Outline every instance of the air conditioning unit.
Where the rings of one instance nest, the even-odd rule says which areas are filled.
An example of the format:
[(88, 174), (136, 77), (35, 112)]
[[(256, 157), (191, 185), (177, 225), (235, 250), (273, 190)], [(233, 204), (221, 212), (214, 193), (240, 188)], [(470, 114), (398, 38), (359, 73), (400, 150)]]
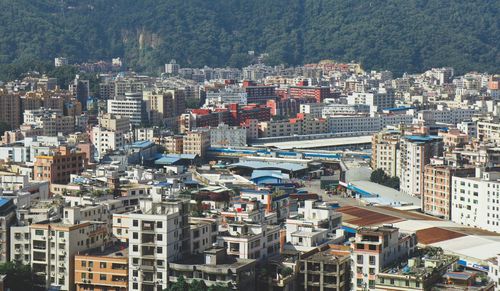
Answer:
[(89, 268), (87, 268), (87, 271), (91, 271), (92, 270), (89, 266)]
[(137, 277), (133, 277), (133, 281), (136, 282), (137, 282)]
[(61, 242), (65, 242), (66, 240), (63, 238), (60, 239)]

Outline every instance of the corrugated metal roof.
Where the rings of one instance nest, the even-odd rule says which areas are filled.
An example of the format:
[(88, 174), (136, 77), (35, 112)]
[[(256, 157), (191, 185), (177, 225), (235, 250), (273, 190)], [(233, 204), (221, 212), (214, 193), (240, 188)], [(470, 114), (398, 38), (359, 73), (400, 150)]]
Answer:
[(422, 244), (427, 245), (456, 238), (461, 237), (466, 235), (460, 233), (443, 228), (437, 227), (430, 227), (432, 228), (421, 229), (416, 232), (418, 242)]

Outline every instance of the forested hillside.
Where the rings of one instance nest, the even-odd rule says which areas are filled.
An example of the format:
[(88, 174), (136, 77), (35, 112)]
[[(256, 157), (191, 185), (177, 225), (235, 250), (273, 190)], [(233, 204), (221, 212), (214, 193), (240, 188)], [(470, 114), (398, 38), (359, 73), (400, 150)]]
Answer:
[(460, 72), (472, 70), (495, 72), (500, 66), (500, 1), (478, 0), (460, 1), (442, 0), (297, 0), (105, 0), (0, 0), (0, 77), (15, 75), (18, 71), (46, 66), (57, 56), (68, 56), (72, 62), (105, 59), (120, 56), (134, 69), (152, 71), (174, 57), (182, 66), (242, 66), (250, 62), (247, 51), (253, 50), (257, 53), (269, 53), (268, 63), (302, 64), (328, 58), (342, 61), (359, 60), (367, 69), (389, 69), (397, 73), (421, 71), (432, 66), (453, 66)]

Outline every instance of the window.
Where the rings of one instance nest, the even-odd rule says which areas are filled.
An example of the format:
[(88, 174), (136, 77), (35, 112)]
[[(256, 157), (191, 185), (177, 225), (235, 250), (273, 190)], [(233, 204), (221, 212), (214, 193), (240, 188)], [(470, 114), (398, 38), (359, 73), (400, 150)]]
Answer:
[(162, 241), (162, 234), (157, 234), (157, 241)]
[(137, 232), (133, 232), (133, 239), (138, 239), (138, 233)]
[(363, 264), (363, 255), (357, 255), (357, 263), (359, 264)]
[(89, 261), (88, 264), (88, 265), (91, 269), (93, 266), (93, 261)]
[(138, 250), (138, 246), (137, 245), (133, 245), (132, 248), (134, 252), (137, 252)]
[(42, 230), (35, 230), (35, 234), (38, 235), (44, 235), (44, 231)]
[(100, 274), (100, 279), (101, 281), (105, 281), (107, 278), (106, 274)]
[(81, 265), (82, 267), (86, 267), (86, 261), (81, 261)]
[(371, 265), (375, 265), (375, 256), (370, 256), (369, 259), (369, 264)]
[(157, 253), (160, 254), (162, 253), (162, 247), (157, 247)]
[(161, 272), (157, 272), (157, 279), (162, 279), (162, 273)]
[(157, 228), (162, 228), (162, 223), (163, 222), (159, 221), (157, 223)]
[(138, 225), (138, 220), (133, 220), (133, 226), (137, 227)]
[(100, 265), (101, 270), (102, 268), (106, 268), (107, 266), (106, 262), (101, 262)]
[(64, 232), (59, 232), (59, 238), (64, 238)]

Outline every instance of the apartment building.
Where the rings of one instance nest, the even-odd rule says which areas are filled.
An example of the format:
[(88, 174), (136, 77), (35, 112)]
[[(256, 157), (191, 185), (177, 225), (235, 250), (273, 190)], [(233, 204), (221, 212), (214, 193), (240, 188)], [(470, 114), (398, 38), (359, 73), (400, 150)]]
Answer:
[(0, 198), (0, 262), (3, 263), (10, 261), (11, 256), (10, 242), (11, 244), (11, 226), (15, 223), (16, 219), (16, 214), (15, 209), (14, 200), (4, 198)]
[(60, 146), (58, 149), (53, 151), (51, 155), (37, 156), (34, 165), (34, 181), (49, 181), (50, 183), (63, 184), (70, 182), (70, 174), (79, 174), (87, 167), (87, 161), (85, 157), (85, 153), (80, 153), (70, 149), (65, 146)]
[(224, 247), (229, 255), (242, 259), (248, 259), (263, 260), (278, 254), (280, 250), (280, 229), (279, 225), (254, 224), (250, 223), (228, 223), (225, 228), (221, 229), (218, 238), (218, 245)]
[(480, 168), (476, 168), (476, 173), (474, 177), (452, 177), (452, 212), (451, 219), (452, 221), (463, 225), (475, 227), (495, 232), (500, 232), (500, 207), (496, 205), (500, 202), (500, 172), (485, 171)]
[(0, 89), (0, 122), (3, 122), (9, 125), (10, 128), (13, 129), (18, 128), (21, 123), (20, 116), (21, 111), (20, 95), (16, 94), (7, 93), (7, 91), (3, 89)]
[(372, 152), (371, 165), (372, 169), (382, 169), (388, 176), (392, 177), (397, 176), (399, 168), (398, 170), (397, 166), (399, 163), (397, 159), (397, 155), (399, 148), (399, 141), (402, 134), (398, 131), (385, 131), (374, 134), (372, 137)]
[(175, 200), (173, 199), (159, 203), (152, 203), (148, 211), (141, 213), (132, 213), (128, 215), (131, 223), (128, 230), (129, 252), (129, 290), (155, 291), (159, 288), (163, 289), (167, 288), (167, 280), (168, 276), (167, 267), (167, 263), (179, 260), (190, 252), (189, 241), (188, 206), (187, 201)]
[(307, 104), (300, 104), (299, 108), (299, 112), (302, 113), (310, 115), (312, 117), (317, 118), (321, 118), (323, 113), (323, 109), (329, 104), (321, 103), (309, 103)]
[(167, 152), (167, 153), (176, 154), (182, 154), (183, 152), (183, 136), (177, 135), (173, 135), (171, 136), (163, 137), (162, 144)]
[(442, 123), (455, 125), (465, 120), (470, 120), (476, 115), (480, 113), (478, 110), (470, 108), (447, 108), (443, 106), (438, 106), (437, 110), (422, 110), (417, 112), (416, 116), (416, 120), (418, 123), (431, 125), (437, 123)]
[(384, 115), (386, 114), (372, 117), (366, 116), (332, 116), (327, 118), (328, 126), (328, 132), (336, 133), (349, 132), (377, 132), (383, 129), (388, 125), (392, 125), (396, 126), (402, 124), (411, 124), (413, 121), (413, 116), (404, 114), (396, 115)]
[(215, 219), (195, 217), (189, 217), (190, 237), (190, 254), (200, 254), (209, 249), (213, 246), (213, 244), (217, 243), (218, 227), (217, 221)]
[(267, 100), (272, 99), (277, 99), (276, 91), (276, 87), (274, 86), (245, 86), (248, 84), (244, 83), (244, 89), (247, 96), (247, 102), (250, 103), (258, 103), (256, 104), (262, 103), (260, 104), (266, 103)]
[(119, 246), (112, 246), (104, 249), (95, 249), (84, 252), (75, 256), (74, 275), (76, 287), (76, 291), (85, 291), (89, 290), (100, 291), (110, 290), (119, 291), (128, 291), (128, 250)]
[(94, 153), (97, 158), (99, 158), (111, 151), (121, 149), (125, 146), (125, 140), (124, 135), (122, 131), (109, 130), (102, 127), (96, 126), (92, 128), (91, 135), (91, 141), (94, 148)]
[(24, 225), (18, 226), (12, 225), (10, 228), (10, 261), (20, 262), (24, 265), (29, 265), (31, 262), (31, 246), (30, 229), (29, 225)]
[(402, 264), (384, 270), (378, 273), (375, 288), (377, 290), (432, 290), (435, 285), (442, 282), (443, 277), (450, 269), (453, 270), (458, 261), (458, 257), (444, 254), (442, 250), (430, 247), (425, 249), (420, 249), (417, 255), (406, 260), (402, 260)]
[(481, 121), (477, 122), (477, 138), (482, 141), (488, 143), (486, 142), (491, 142), (496, 144), (500, 144), (500, 124), (497, 120), (494, 120), (490, 121)]
[(149, 122), (154, 125), (163, 125), (164, 118), (166, 119), (178, 116), (184, 113), (185, 107), (185, 96), (184, 91), (171, 89), (169, 90), (165, 89), (161, 90), (159, 89), (155, 91), (143, 91), (143, 99), (145, 103), (146, 110), (149, 114)]
[(236, 87), (227, 87), (216, 92), (212, 91), (206, 92), (205, 106), (214, 106), (226, 104), (231, 104), (235, 103), (241, 105), (247, 105), (247, 93), (243, 89)]
[(302, 86), (291, 86), (289, 89), (289, 93), (290, 97), (295, 98), (310, 98), (314, 99), (317, 103), (322, 103), (324, 99), (329, 98), (330, 98), (331, 94), (330, 89), (329, 87), (322, 87)]
[(38, 108), (40, 109), (29, 110), (25, 110), (23, 114), (24, 116), (24, 125), (30, 125), (41, 129), (42, 135), (49, 136), (55, 136), (60, 133), (65, 134), (73, 133), (75, 130), (75, 116), (64, 116), (62, 110), (54, 109)]
[(299, 260), (298, 286), (300, 290), (348, 291), (351, 290), (351, 261), (349, 249), (333, 245), (327, 245), (317, 248), (302, 255)]
[(277, 137), (284, 136), (301, 135), (305, 135), (318, 134), (327, 132), (328, 123), (323, 119), (319, 119), (313, 118), (303, 114), (298, 114), (297, 118), (293, 118), (288, 120), (268, 121), (259, 123), (259, 129), (260, 137)]
[(384, 226), (376, 228), (361, 228), (357, 230), (355, 239), (351, 246), (352, 250), (352, 274), (353, 272), (352, 282), (353, 290), (371, 290), (375, 289), (377, 274), (395, 262), (405, 259), (414, 252), (417, 242), (415, 234), (404, 234), (399, 232), (399, 229), (391, 226)]
[(237, 127), (231, 127), (227, 125), (223, 124), (219, 124), (218, 126), (210, 129), (210, 145), (213, 147), (246, 147), (247, 132), (245, 128)]
[(443, 143), (441, 137), (429, 136), (404, 136), (400, 141), (400, 148), (399, 155), (400, 167), (398, 176), (400, 179), (400, 190), (406, 194), (414, 196), (422, 196), (424, 189), (424, 166), (430, 163), (430, 158), (442, 156), (443, 148)]
[(108, 235), (106, 226), (99, 222), (85, 222), (77, 224), (68, 224), (52, 222), (42, 222), (30, 225), (31, 255), (31, 267), (33, 271), (41, 280), (44, 288), (58, 288), (58, 290), (71, 291), (75, 291), (75, 262), (74, 257), (77, 253), (91, 249), (100, 247), (105, 244), (108, 239)]
[(107, 100), (107, 113), (118, 115), (128, 118), (131, 124), (135, 125), (139, 125), (147, 120), (145, 111), (145, 107), (143, 103), (142, 97), (142, 93), (125, 93), (125, 97), (121, 97), (118, 99), (113, 99)]
[(99, 122), (99, 126), (104, 129), (110, 131), (120, 132), (124, 133), (129, 131), (130, 129), (130, 121), (127, 117), (123, 116), (106, 113), (101, 116), (100, 116), (98, 120)]
[(375, 112), (380, 112), (384, 109), (390, 108), (394, 107), (395, 103), (395, 99), (394, 94), (384, 91), (386, 92), (354, 92), (347, 97), (347, 103), (350, 105), (366, 105), (370, 106), (370, 111)]
[(334, 232), (341, 227), (342, 214), (336, 212), (325, 204), (321, 204), (312, 200), (304, 200), (304, 206), (298, 208), (298, 214), (287, 219), (285, 224), (286, 234), (286, 242), (290, 243), (284, 246), (303, 251), (308, 250), (329, 242), (333, 241), (335, 237)]
[(475, 175), (475, 171), (474, 168), (459, 168), (446, 165), (439, 165), (429, 164), (424, 166), (424, 185), (422, 197), (422, 210), (426, 213), (431, 215), (440, 217), (447, 220), (451, 220), (452, 200), (452, 177), (456, 176), (461, 177)]
[(169, 284), (177, 281), (177, 279), (182, 275), (189, 284), (195, 280), (204, 282), (206, 286), (223, 285), (231, 285), (233, 290), (252, 291), (256, 290), (256, 273), (255, 269), (256, 261), (251, 259), (246, 259), (236, 258), (227, 255), (224, 248), (216, 247), (205, 250), (203, 254), (196, 255), (173, 262), (168, 262), (168, 280)]
[(202, 160), (205, 156), (207, 151), (210, 146), (210, 132), (206, 130), (197, 130), (195, 131), (191, 131), (186, 133), (183, 138), (183, 154), (189, 154), (198, 155)]
[(326, 118), (326, 117), (338, 115), (365, 115), (370, 113), (370, 107), (369, 105), (361, 104), (327, 104), (322, 110), (320, 117)]

